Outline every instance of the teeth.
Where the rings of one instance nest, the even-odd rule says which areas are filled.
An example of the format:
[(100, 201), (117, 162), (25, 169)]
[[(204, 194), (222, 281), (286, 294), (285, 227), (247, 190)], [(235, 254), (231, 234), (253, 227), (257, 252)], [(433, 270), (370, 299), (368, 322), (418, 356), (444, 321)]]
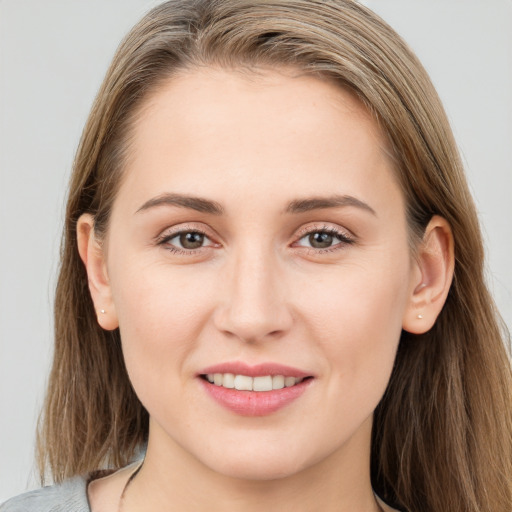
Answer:
[(284, 380), (284, 386), (286, 387), (290, 387), (294, 385), (295, 385), (296, 381), (297, 380), (293, 377), (286, 377)]
[(241, 375), (214, 373), (216, 374), (207, 374), (206, 377), (210, 383), (227, 388), (246, 391), (254, 391), (261, 392), (281, 389), (285, 387), (290, 387), (302, 382), (303, 378), (285, 377), (281, 375), (252, 377)]
[(228, 373), (227, 374), (223, 374), (223, 376), (221, 384), (218, 384), (226, 388), (231, 388), (229, 389), (235, 388), (235, 375)]
[(271, 391), (273, 388), (272, 381), (272, 377), (270, 376), (262, 376), (258, 377), (254, 377), (253, 382), (253, 390), (256, 391)]
[(234, 381), (235, 389), (239, 390), (243, 390), (252, 391), (253, 387), (253, 380), (251, 377), (240, 375), (236, 375), (234, 379)]
[(272, 388), (275, 389), (280, 389), (284, 388), (285, 384), (285, 380), (284, 376), (278, 375), (272, 377)]

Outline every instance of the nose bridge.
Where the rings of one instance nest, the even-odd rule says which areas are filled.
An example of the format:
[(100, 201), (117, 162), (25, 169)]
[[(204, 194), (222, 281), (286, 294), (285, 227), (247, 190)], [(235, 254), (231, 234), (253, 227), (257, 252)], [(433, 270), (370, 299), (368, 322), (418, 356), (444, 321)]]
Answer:
[(269, 248), (259, 247), (256, 251), (254, 245), (249, 245), (235, 253), (227, 268), (225, 300), (218, 318), (218, 328), (246, 341), (256, 341), (264, 338), (271, 334), (275, 336), (289, 328), (291, 321), (291, 315), (287, 305), (286, 294), (283, 288), (282, 275), (277, 255)]

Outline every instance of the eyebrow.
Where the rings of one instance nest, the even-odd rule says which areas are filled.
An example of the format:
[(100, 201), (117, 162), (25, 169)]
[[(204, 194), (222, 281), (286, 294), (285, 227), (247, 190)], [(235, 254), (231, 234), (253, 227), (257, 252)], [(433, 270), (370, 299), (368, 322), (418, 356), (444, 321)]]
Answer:
[(314, 210), (321, 209), (333, 208), (351, 206), (367, 211), (377, 217), (375, 210), (368, 204), (355, 197), (347, 195), (333, 195), (326, 197), (315, 197), (296, 200), (290, 202), (286, 209), (286, 213), (302, 213)]
[[(284, 213), (298, 214), (315, 210), (351, 206), (367, 211), (376, 217), (377, 215), (374, 209), (366, 203), (352, 196), (346, 195), (334, 195), (325, 197), (314, 197), (294, 200), (289, 203), (285, 209)], [(146, 202), (138, 209), (136, 213), (164, 205), (181, 207), (195, 210), (202, 213), (207, 213), (215, 215), (222, 215), (225, 210), (218, 202), (199, 197), (172, 193), (166, 193), (151, 199)]]
[(171, 193), (166, 193), (151, 199), (146, 202), (138, 209), (136, 213), (160, 206), (164, 205), (181, 207), (195, 210), (199, 212), (212, 214), (215, 215), (222, 215), (224, 212), (224, 208), (218, 203), (214, 201), (198, 197)]

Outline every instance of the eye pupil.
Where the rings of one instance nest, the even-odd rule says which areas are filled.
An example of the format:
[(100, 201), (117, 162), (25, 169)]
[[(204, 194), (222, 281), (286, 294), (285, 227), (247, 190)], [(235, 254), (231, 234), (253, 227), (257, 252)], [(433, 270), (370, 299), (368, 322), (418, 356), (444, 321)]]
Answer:
[(203, 245), (204, 239), (204, 234), (197, 232), (189, 232), (180, 234), (180, 243), (183, 248), (188, 249), (195, 249), (199, 248)]
[(331, 246), (333, 242), (333, 235), (325, 232), (316, 232), (309, 235), (309, 242), (313, 248), (327, 248)]

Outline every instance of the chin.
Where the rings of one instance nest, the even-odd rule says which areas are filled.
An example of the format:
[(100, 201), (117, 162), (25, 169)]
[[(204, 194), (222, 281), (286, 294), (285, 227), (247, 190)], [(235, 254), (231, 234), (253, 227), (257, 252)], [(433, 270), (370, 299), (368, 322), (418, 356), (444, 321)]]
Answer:
[(212, 469), (218, 473), (231, 478), (252, 481), (266, 481), (283, 479), (299, 473), (304, 468), (299, 464), (294, 464), (287, 461), (258, 461), (256, 464), (254, 460), (248, 461), (239, 461), (232, 463), (226, 461), (222, 464)]
[[(256, 447), (252, 450), (246, 448), (242, 450), (233, 444), (233, 450), (221, 450), (217, 453), (209, 454), (208, 459), (200, 461), (215, 472), (230, 478), (252, 481), (266, 481), (283, 479), (302, 472), (317, 461), (310, 461), (302, 449), (300, 453), (294, 453), (290, 448), (286, 448), (283, 443), (280, 450)], [(210, 455), (215, 456), (213, 460)]]

